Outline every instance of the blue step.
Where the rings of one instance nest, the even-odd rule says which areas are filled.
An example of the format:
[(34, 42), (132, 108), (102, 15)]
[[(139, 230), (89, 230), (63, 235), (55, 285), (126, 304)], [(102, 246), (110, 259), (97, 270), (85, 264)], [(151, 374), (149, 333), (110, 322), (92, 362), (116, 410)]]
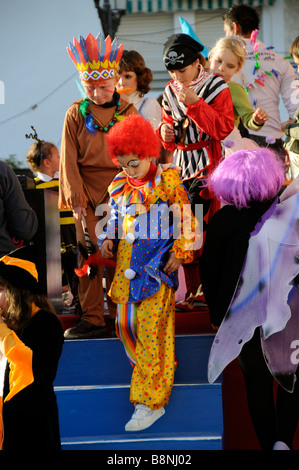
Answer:
[(151, 435), (150, 437), (144, 437), (130, 438), (126, 436), (122, 438), (117, 436), (106, 436), (105, 439), (94, 437), (90, 438), (67, 439), (62, 442), (62, 450), (100, 450), (105, 451), (114, 450), (121, 451), (140, 450), (144, 451), (148, 450), (152, 451), (156, 450), (165, 451), (173, 450), (174, 451), (189, 450), (222, 450), (221, 436), (211, 434), (209, 436), (197, 434), (195, 435), (177, 436), (164, 436), (155, 437)]
[(175, 382), (166, 413), (148, 429), (135, 433), (125, 432), (124, 427), (135, 409), (129, 401), (130, 385), (132, 370), (121, 343), (118, 339), (66, 340), (54, 385), (59, 408), (62, 448), (66, 450), (108, 450), (114, 449), (123, 450), (182, 450), (186, 449), (211, 450), (220, 450), (222, 446), (222, 438), (223, 428), (221, 382), (211, 385), (207, 383), (207, 367), (208, 357), (214, 335), (207, 334), (203, 335), (176, 336), (176, 354), (178, 361), (178, 367), (175, 374)]
[[(123, 345), (119, 339), (72, 340), (65, 341), (63, 351), (54, 385), (59, 386), (77, 385), (128, 384), (130, 380), (132, 372), (132, 368), (124, 351)], [(175, 348), (178, 365), (175, 376), (175, 383), (196, 383), (207, 382), (207, 367), (209, 352), (215, 335), (207, 334), (205, 335), (176, 336), (175, 341)]]
[(148, 429), (135, 433), (124, 432), (124, 427), (134, 411), (133, 405), (129, 401), (129, 386), (115, 387), (84, 387), (72, 388), (64, 387), (56, 389), (58, 404), (60, 411), (60, 420), (62, 443), (65, 448), (86, 446), (97, 449), (118, 448), (120, 444), (125, 448), (129, 442), (137, 448), (144, 448), (145, 443), (152, 445), (161, 445), (160, 439), (163, 440), (163, 446), (176, 442), (176, 446), (184, 446), (192, 442), (193, 446), (212, 444), (221, 448), (222, 425), (222, 411), (221, 388), (219, 384), (211, 386), (206, 384), (197, 384), (193, 385), (184, 384), (180, 385), (174, 385), (169, 404), (166, 408), (166, 413)]

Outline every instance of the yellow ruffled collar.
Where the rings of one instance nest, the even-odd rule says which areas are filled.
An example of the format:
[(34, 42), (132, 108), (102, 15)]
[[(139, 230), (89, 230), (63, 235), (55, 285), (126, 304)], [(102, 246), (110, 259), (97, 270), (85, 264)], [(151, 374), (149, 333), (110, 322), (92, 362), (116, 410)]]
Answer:
[(179, 170), (175, 165), (171, 164), (158, 164), (157, 169), (155, 177), (151, 180), (138, 187), (133, 186), (130, 184), (128, 176), (123, 172), (119, 173), (108, 188), (110, 196), (118, 205), (128, 205), (132, 204), (143, 203), (147, 200), (148, 196), (153, 194), (156, 188), (160, 185), (162, 173), (171, 168)]

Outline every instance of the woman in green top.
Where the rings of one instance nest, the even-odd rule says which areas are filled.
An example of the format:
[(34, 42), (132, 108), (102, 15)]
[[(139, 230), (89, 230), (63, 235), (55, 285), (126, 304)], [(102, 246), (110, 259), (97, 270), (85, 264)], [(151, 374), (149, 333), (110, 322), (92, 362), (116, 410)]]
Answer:
[(215, 74), (220, 75), (227, 84), (230, 90), (233, 103), (235, 122), (235, 127), (231, 134), (227, 136), (224, 142), (226, 149), (225, 156), (238, 150), (247, 148), (252, 149), (258, 147), (256, 143), (250, 139), (242, 138), (238, 128), (241, 119), (244, 126), (254, 131), (260, 130), (268, 118), (267, 112), (260, 108), (254, 110), (251, 105), (245, 90), (242, 86), (232, 80), (233, 76), (240, 71), (244, 64), (246, 56), (244, 46), (240, 38), (230, 37), (224, 37), (218, 41), (210, 53), (210, 71)]

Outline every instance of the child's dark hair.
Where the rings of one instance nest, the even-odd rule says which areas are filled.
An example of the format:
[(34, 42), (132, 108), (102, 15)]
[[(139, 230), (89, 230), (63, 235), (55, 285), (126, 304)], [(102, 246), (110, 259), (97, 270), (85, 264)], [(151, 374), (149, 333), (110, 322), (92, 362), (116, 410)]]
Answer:
[(203, 55), (199, 52), (198, 51), (198, 55), (199, 63), (204, 67), (206, 64), (206, 60)]
[(223, 19), (226, 24), (231, 28), (233, 23), (238, 24), (241, 28), (242, 35), (251, 33), (254, 29), (259, 29), (259, 22), (260, 24), (259, 16), (256, 10), (248, 5), (242, 4), (235, 4), (224, 14)]
[(294, 56), (298, 58), (299, 60), (299, 37), (298, 35), (292, 43), (289, 50), (291, 56), (294, 57)]
[(43, 159), (49, 158), (55, 145), (53, 143), (42, 141), (37, 141), (32, 144), (26, 155), (26, 160), (30, 167), (33, 172), (37, 172), (38, 171), (40, 166)]
[(33, 172), (37, 172), (41, 164), (42, 159), (49, 158), (55, 145), (52, 143), (39, 139), (38, 135), (34, 127), (30, 126), (34, 133), (25, 134), (26, 139), (34, 139), (35, 141), (30, 148), (26, 156), (26, 160), (30, 167)]
[(136, 73), (137, 79), (137, 91), (141, 97), (149, 92), (151, 88), (149, 86), (153, 79), (153, 74), (151, 70), (147, 67), (143, 58), (137, 51), (133, 50), (124, 50), (122, 57), (119, 64), (119, 74), (125, 71), (129, 72), (132, 71)]
[(2, 317), (9, 328), (15, 331), (22, 329), (23, 327), (32, 316), (32, 304), (34, 304), (38, 307), (56, 314), (54, 307), (50, 301), (45, 295), (37, 294), (25, 289), (17, 289), (4, 279), (0, 277), (0, 287), (4, 289), (8, 306), (7, 310), (2, 310)]

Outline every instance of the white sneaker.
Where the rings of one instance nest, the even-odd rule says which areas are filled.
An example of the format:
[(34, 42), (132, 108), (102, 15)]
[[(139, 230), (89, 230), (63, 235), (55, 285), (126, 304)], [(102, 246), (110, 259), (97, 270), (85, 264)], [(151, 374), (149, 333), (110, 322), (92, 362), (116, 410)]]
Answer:
[(281, 441), (278, 441), (274, 444), (273, 449), (274, 450), (290, 450), (290, 449), (285, 443)]
[(125, 429), (127, 431), (139, 431), (145, 429), (149, 427), (159, 418), (164, 415), (165, 411), (164, 407), (159, 408), (154, 410), (146, 406), (147, 405), (137, 404), (134, 412), (129, 422), (126, 424)]

